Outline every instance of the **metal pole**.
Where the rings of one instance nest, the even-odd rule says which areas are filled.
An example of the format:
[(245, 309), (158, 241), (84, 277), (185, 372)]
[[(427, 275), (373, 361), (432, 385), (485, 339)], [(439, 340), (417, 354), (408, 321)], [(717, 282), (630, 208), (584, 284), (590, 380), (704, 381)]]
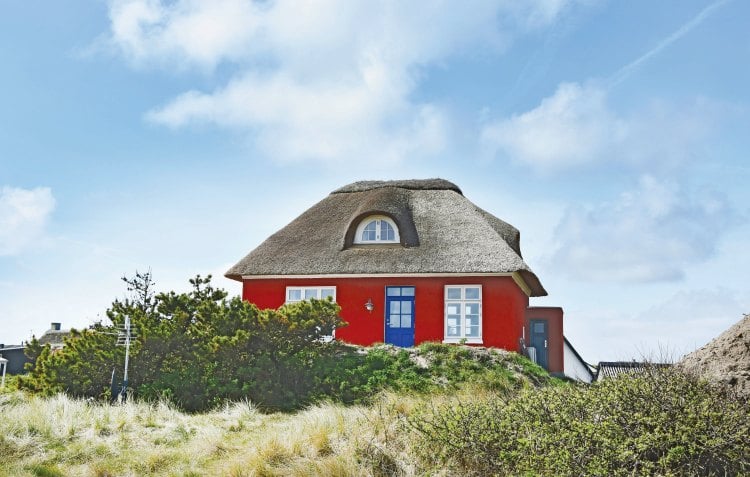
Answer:
[(126, 349), (125, 360), (124, 375), (123, 388), (122, 393), (124, 400), (127, 399), (128, 375), (129, 357), (130, 337), (131, 339), (130, 330), (130, 317), (126, 315), (125, 320), (125, 345)]

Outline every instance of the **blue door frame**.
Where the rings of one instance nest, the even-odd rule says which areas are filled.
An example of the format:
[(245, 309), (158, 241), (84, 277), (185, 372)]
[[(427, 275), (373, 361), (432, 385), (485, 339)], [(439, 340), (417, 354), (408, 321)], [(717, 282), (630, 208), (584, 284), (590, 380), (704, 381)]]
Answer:
[(548, 324), (547, 320), (539, 319), (532, 319), (530, 322), (530, 346), (536, 348), (536, 357), (537, 363), (545, 369), (548, 369)]
[(385, 342), (391, 344), (402, 347), (410, 347), (414, 345), (415, 315), (414, 305), (415, 301), (415, 287), (411, 286), (386, 286), (386, 292), (385, 315)]

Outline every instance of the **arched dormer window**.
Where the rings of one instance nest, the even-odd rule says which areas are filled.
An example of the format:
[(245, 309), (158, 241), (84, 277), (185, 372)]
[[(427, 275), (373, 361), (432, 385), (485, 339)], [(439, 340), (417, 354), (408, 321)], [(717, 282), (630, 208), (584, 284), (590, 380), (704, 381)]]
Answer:
[(400, 243), (400, 238), (398, 228), (394, 221), (388, 217), (377, 215), (375, 216), (369, 216), (363, 219), (358, 226), (356, 232), (354, 239), (355, 244), (392, 243)]

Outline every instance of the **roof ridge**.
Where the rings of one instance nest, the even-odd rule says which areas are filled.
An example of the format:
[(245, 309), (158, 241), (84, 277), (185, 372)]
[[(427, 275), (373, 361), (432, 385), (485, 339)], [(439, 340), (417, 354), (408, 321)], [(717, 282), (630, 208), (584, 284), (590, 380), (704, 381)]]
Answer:
[(451, 190), (463, 195), (461, 189), (455, 184), (447, 180), (439, 178), (433, 178), (429, 179), (390, 180), (374, 180), (358, 181), (344, 186), (335, 190), (330, 194), (336, 194), (361, 192), (390, 187), (412, 190)]

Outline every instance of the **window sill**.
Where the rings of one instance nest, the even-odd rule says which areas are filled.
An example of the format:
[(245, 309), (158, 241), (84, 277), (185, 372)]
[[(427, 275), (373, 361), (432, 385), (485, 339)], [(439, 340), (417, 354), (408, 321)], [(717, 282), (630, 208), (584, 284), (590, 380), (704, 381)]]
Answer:
[(466, 344), (483, 344), (482, 338), (445, 338), (442, 343), (451, 344), (461, 344), (462, 342)]

